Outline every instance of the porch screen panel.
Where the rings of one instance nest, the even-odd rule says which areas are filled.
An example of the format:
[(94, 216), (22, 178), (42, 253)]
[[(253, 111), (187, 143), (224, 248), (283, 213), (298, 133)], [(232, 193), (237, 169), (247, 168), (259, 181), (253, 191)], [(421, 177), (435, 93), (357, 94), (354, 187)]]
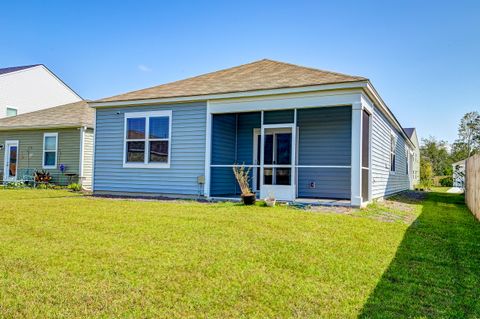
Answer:
[(351, 194), (351, 106), (342, 106), (337, 107), (302, 109), (297, 110), (298, 142), (298, 197), (309, 198), (324, 198), (349, 199)]
[(280, 124), (293, 123), (294, 121), (294, 110), (283, 110), (279, 111), (265, 111), (264, 114), (264, 124)]
[(235, 163), (235, 153), (236, 131), (236, 114), (217, 114), (213, 116), (212, 125), (212, 139), (211, 150), (212, 154), (211, 159), (211, 163), (217, 165), (231, 165)]

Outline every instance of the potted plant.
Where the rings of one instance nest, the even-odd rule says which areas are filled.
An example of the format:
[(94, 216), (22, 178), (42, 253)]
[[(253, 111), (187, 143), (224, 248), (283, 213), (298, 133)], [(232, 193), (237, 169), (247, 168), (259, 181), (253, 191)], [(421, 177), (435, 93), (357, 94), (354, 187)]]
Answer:
[(264, 199), (266, 206), (270, 207), (274, 207), (276, 203), (276, 200), (273, 194), (274, 193), (269, 193), (268, 197), (267, 197)]
[(250, 177), (249, 178), (250, 168), (246, 170), (244, 165), (239, 166), (234, 164), (233, 168), (233, 172), (241, 190), (241, 194), (242, 202), (246, 205), (252, 205), (255, 203), (256, 199), (256, 195), (251, 191), (249, 183)]

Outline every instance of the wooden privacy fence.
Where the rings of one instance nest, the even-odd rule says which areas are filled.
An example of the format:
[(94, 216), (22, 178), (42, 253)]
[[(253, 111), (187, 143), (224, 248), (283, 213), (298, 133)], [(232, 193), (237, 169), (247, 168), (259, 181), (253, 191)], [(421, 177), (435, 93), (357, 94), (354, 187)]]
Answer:
[(480, 220), (480, 154), (478, 154), (468, 158), (466, 161), (465, 176), (465, 200), (468, 207), (473, 214)]

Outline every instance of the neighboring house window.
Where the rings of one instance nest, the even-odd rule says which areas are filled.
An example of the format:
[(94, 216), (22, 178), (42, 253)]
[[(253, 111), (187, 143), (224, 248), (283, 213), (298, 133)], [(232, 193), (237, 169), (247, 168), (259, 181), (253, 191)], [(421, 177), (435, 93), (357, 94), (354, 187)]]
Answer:
[(56, 168), (57, 164), (58, 142), (58, 133), (44, 133), (43, 148), (43, 168), (47, 169), (51, 169)]
[(396, 138), (394, 134), (391, 134), (390, 145), (390, 170), (391, 172), (395, 172), (396, 170), (396, 156), (395, 152), (396, 148)]
[(171, 144), (170, 140), (171, 132), (171, 123), (172, 111), (157, 111), (155, 112), (141, 112), (125, 113), (125, 140), (124, 167), (154, 167), (165, 168), (170, 166), (170, 154)]
[(7, 117), (16, 116), (18, 114), (18, 110), (16, 108), (12, 107), (7, 107), (6, 110), (6, 115)]

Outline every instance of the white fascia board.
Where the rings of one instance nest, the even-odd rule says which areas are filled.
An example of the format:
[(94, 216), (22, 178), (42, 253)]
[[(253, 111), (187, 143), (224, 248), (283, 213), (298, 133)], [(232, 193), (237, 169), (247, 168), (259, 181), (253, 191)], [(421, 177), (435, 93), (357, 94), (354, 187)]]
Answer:
[(336, 90), (358, 88), (365, 88), (367, 85), (367, 81), (357, 81), (355, 82), (350, 82), (335, 84), (331, 84), (311, 86), (290, 88), (263, 90), (229, 93), (180, 97), (164, 98), (123, 101), (101, 102), (88, 102), (89, 106), (96, 108), (143, 105), (150, 104), (175, 103), (189, 102), (222, 99), (240, 98), (249, 97), (258, 97), (262, 96), (298, 93), (321, 91)]
[(235, 99), (209, 100), (209, 109), (210, 113), (219, 114), (224, 113), (249, 112), (263, 110), (280, 110), (284, 109), (326, 107), (345, 106), (360, 102), (362, 90), (356, 90), (329, 91), (323, 92), (313, 92), (293, 94), (286, 94), (271, 96), (256, 97)]

